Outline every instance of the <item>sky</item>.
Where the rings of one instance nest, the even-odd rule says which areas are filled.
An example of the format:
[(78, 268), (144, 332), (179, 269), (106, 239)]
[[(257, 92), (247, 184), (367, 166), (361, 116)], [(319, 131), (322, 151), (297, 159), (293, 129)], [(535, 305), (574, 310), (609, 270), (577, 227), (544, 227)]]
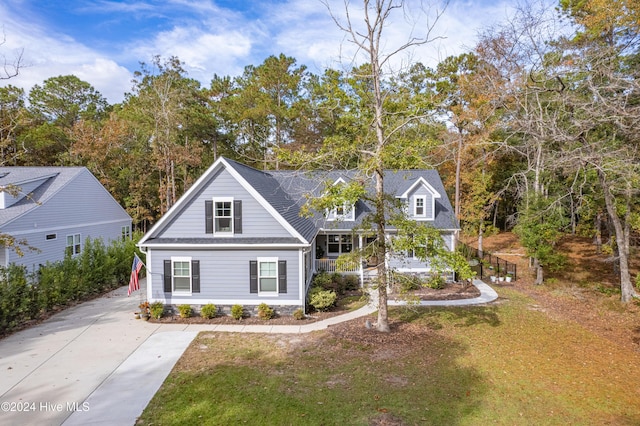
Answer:
[[(188, 76), (209, 87), (213, 75), (238, 77), (248, 65), (258, 66), (269, 56), (283, 54), (295, 58), (298, 65), (305, 65), (312, 73), (319, 74), (326, 68), (347, 69), (361, 61), (353, 45), (347, 42), (324, 3), (328, 3), (334, 16), (343, 22), (344, 0), (267, 0), (263, 1), (229, 0), (0, 0), (0, 58), (10, 62), (21, 52), (23, 65), (17, 77), (0, 81), (0, 86), (13, 85), (25, 89), (26, 94), (36, 84), (42, 85), (46, 79), (61, 75), (74, 75), (90, 84), (113, 104), (123, 101), (125, 93), (131, 92), (133, 73), (140, 68), (140, 61), (150, 64), (155, 54), (165, 58), (176, 56), (183, 62)], [(474, 46), (479, 31), (503, 20), (512, 12), (514, 2), (507, 0), (451, 0), (431, 33), (432, 42), (411, 52), (411, 56), (397, 57), (396, 67), (408, 62), (421, 62), (428, 66), (435, 66), (439, 60), (468, 51)], [(412, 34), (422, 35), (427, 22), (432, 22), (441, 5), (420, 13), (424, 0), (408, 0), (409, 12), (406, 16), (395, 14), (384, 32), (386, 50), (391, 51)], [(354, 22), (360, 22), (362, 12), (359, 0), (351, 0), (351, 14)]]

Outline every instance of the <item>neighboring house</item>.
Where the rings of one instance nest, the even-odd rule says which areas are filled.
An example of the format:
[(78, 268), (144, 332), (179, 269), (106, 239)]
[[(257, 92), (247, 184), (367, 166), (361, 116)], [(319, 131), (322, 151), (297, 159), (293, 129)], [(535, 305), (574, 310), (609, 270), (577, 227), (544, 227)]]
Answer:
[[(308, 194), (319, 194), (325, 179), (338, 183), (348, 180), (353, 172), (332, 172), (328, 174), (294, 172), (260, 171), (225, 158), (219, 158), (138, 243), (146, 254), (147, 278), (147, 296), (150, 302), (160, 301), (172, 305), (186, 304), (199, 305), (210, 303), (226, 307), (236, 304), (254, 307), (264, 302), (282, 312), (290, 312), (305, 305), (306, 294), (313, 274), (320, 270), (335, 271), (337, 257), (367, 243), (367, 239), (353, 230), (372, 209), (360, 200), (353, 206), (341, 206), (315, 219), (299, 215)], [(416, 220), (428, 222), (440, 230), (447, 247), (453, 250), (458, 225), (438, 173), (432, 170), (388, 172), (385, 176), (385, 188), (407, 203), (409, 215)], [(429, 272), (429, 265), (411, 258), (406, 262), (389, 265), (404, 271)], [(346, 272), (364, 274), (363, 261)]]
[(30, 250), (22, 245), (24, 255), (20, 256), (10, 247), (0, 247), (0, 266), (5, 267), (12, 263), (26, 266), (28, 271), (34, 271), (47, 262), (63, 261), (66, 253), (76, 256), (80, 254), (87, 238), (102, 239), (105, 245), (116, 239), (131, 238), (131, 218), (88, 169), (84, 167), (0, 167), (0, 233), (12, 236), (17, 240), (22, 240), (37, 250)]

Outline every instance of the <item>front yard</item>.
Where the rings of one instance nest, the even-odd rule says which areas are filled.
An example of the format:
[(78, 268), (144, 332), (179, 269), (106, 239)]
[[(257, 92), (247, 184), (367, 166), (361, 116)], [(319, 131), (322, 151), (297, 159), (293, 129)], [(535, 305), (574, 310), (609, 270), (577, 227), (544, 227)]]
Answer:
[(398, 425), (431, 424), (461, 425), (500, 424), (588, 425), (597, 424), (626, 425), (640, 424), (640, 354), (637, 349), (619, 345), (573, 321), (551, 315), (534, 299), (506, 286), (498, 289), (500, 301), (489, 306), (446, 308), (392, 309), (393, 331), (388, 335), (364, 328), (365, 318), (337, 325), (325, 331), (307, 335), (253, 335), (204, 332), (193, 342), (139, 420), (139, 424), (169, 425), (175, 424), (358, 425)]

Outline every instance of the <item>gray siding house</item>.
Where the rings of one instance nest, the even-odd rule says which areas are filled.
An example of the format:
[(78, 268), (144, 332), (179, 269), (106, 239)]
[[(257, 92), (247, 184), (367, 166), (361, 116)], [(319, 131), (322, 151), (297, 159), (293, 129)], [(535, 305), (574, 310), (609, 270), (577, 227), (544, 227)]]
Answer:
[[(241, 305), (248, 307), (266, 303), (280, 312), (290, 312), (305, 305), (306, 296), (313, 274), (318, 270), (337, 271), (337, 257), (369, 242), (355, 230), (371, 208), (360, 200), (353, 206), (343, 206), (311, 217), (304, 217), (300, 214), (307, 195), (320, 193), (323, 181), (346, 181), (354, 176), (351, 172), (311, 173), (279, 171), (260, 171), (231, 160), (220, 157), (137, 244), (146, 254), (147, 278), (147, 297), (150, 302), (158, 301), (171, 305), (187, 304), (200, 305), (211, 303), (221, 306)], [(384, 185), (406, 204), (409, 213), (415, 220), (429, 222), (440, 231), (447, 247), (453, 250), (458, 225), (438, 173), (432, 170), (410, 170), (386, 173)], [(429, 265), (414, 259), (389, 266), (408, 272), (429, 272)], [(358, 274), (363, 278), (365, 261), (342, 272)]]
[(17, 240), (22, 240), (36, 250), (23, 249), (24, 255), (20, 256), (10, 247), (0, 247), (0, 266), (5, 267), (12, 263), (26, 266), (28, 271), (34, 271), (47, 262), (63, 261), (66, 252), (74, 256), (82, 252), (86, 238), (101, 239), (106, 244), (113, 240), (131, 237), (131, 218), (88, 169), (81, 167), (0, 167), (0, 233), (12, 236)]

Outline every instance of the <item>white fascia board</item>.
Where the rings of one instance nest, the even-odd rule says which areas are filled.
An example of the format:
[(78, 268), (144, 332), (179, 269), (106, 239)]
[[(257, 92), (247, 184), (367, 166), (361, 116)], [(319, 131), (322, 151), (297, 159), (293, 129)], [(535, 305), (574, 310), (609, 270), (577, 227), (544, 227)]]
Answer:
[(201, 249), (205, 248), (210, 249), (217, 249), (215, 248), (224, 249), (254, 249), (258, 248), (285, 249), (296, 248), (294, 249), (306, 248), (310, 247), (310, 243), (300, 244), (237, 244), (233, 243), (227, 244), (182, 244), (178, 243), (172, 244), (150, 243), (143, 246), (147, 249)]
[(139, 241), (137, 245), (138, 247), (142, 247), (145, 241), (149, 239), (155, 232), (163, 227), (166, 222), (170, 221), (183, 204), (188, 202), (190, 198), (190, 194), (200, 189), (200, 187), (203, 183), (219, 166), (222, 162), (223, 158), (219, 157), (196, 181), (179, 199), (154, 225)]
[(396, 198), (408, 198), (408, 195), (419, 185), (424, 186), (430, 192), (431, 192), (434, 198), (441, 198), (441, 194), (433, 188), (433, 186), (429, 183), (422, 177), (419, 177), (417, 181), (406, 190), (403, 194), (396, 196)]
[(306, 241), (291, 224), (282, 217), (261, 194), (257, 192), (255, 188), (250, 185), (241, 175), (222, 158), (220, 159), (225, 165), (226, 169), (243, 187), (246, 190), (256, 199), (263, 208), (268, 211), (275, 220), (279, 223), (294, 237), (307, 244), (311, 242)]

